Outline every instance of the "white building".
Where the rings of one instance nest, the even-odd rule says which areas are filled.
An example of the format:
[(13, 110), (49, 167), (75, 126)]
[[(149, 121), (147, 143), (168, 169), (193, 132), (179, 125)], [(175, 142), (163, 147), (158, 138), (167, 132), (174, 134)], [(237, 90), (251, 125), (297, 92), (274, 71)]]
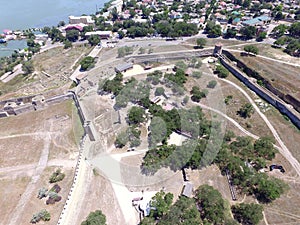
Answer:
[(82, 16), (78, 17), (74, 16), (69, 16), (69, 24), (78, 24), (82, 23), (88, 25), (93, 25), (94, 23), (94, 21), (91, 16)]

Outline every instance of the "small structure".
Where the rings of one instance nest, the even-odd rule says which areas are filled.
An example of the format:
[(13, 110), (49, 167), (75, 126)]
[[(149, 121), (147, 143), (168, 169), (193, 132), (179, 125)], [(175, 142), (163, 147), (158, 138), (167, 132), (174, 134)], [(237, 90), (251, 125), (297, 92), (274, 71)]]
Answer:
[(100, 37), (102, 39), (108, 39), (112, 37), (112, 32), (110, 31), (94, 31), (90, 32), (86, 32), (85, 36), (88, 37), (92, 35), (96, 35)]
[(267, 16), (263, 15), (263, 16), (256, 17), (252, 19), (247, 20), (242, 22), (242, 25), (247, 26), (254, 26), (263, 25), (267, 23), (270, 23), (271, 22), (271, 18)]
[(119, 65), (115, 67), (115, 71), (118, 73), (119, 71), (120, 73), (125, 72), (128, 70), (133, 68), (133, 64), (131, 63), (126, 63)]
[(192, 195), (193, 191), (193, 185), (189, 182), (187, 182), (184, 186), (183, 188), (182, 195), (188, 197), (189, 199)]
[(83, 26), (77, 25), (68, 25), (65, 29), (65, 31), (73, 30), (77, 30), (81, 32), (83, 31)]
[(82, 23), (88, 25), (93, 25), (94, 23), (94, 21), (91, 16), (78, 16), (80, 17), (73, 16), (69, 16), (69, 24), (77, 24)]
[(223, 54), (222, 53), (222, 42), (221, 44), (220, 42), (216, 44), (214, 50), (213, 55), (215, 56)]
[(45, 105), (45, 97), (42, 95), (38, 95), (32, 98), (32, 103), (34, 107), (36, 110), (44, 107)]

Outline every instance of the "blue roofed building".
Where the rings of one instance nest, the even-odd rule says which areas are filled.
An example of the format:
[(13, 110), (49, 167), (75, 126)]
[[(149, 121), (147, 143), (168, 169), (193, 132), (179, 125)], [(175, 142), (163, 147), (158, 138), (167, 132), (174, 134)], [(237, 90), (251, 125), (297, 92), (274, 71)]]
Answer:
[(263, 25), (267, 23), (270, 23), (271, 22), (271, 18), (267, 16), (263, 15), (264, 16), (255, 17), (255, 18), (243, 21), (242, 24), (245, 26), (254, 26)]

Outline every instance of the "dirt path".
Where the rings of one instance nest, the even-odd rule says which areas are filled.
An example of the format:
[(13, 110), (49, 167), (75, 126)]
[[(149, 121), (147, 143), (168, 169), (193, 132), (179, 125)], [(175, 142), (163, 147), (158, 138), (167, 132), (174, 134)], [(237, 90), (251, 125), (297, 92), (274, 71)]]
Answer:
[[(265, 59), (276, 62), (283, 64), (292, 65), (290, 66), (300, 67), (300, 62), (299, 64), (295, 63), (292, 63), (281, 60), (275, 59), (260, 55), (256, 55), (255, 57), (257, 57)], [(234, 52), (238, 52), (242, 53), (246, 51), (239, 50), (229, 49), (223, 49), (225, 50)], [(230, 46), (225, 46), (228, 47), (232, 47)]]
[(279, 147), (275, 145), (275, 146), (284, 157), (288, 160), (295, 170), (300, 177), (300, 165), (299, 163), (290, 152), (284, 143), (281, 139), (279, 135), (273, 126), (265, 115), (261, 112), (259, 108), (253, 100), (248, 94), (245, 90), (238, 85), (233, 82), (226, 79), (219, 78), (211, 74), (207, 73), (209, 75), (216, 77), (216, 78), (225, 82), (229, 84), (235, 88), (243, 94), (248, 100), (254, 108), (255, 110), (264, 121), (272, 133), (277, 142), (279, 143), (280, 147)]
[(40, 176), (45, 168), (46, 167), (49, 153), (49, 151), (51, 136), (49, 133), (45, 138), (44, 147), (40, 157), (40, 159), (36, 168), (34, 174), (30, 183), (28, 184), (26, 189), (22, 195), (16, 207), (13, 211), (13, 213), (11, 216), (12, 220), (10, 221), (9, 225), (22, 224), (18, 222), (25, 208), (26, 203), (28, 202), (32, 195), (35, 188), (36, 182), (39, 180)]
[[(35, 186), (45, 168), (46, 168), (49, 154), (51, 139), (51, 132), (47, 132), (46, 136), (45, 133), (46, 132), (42, 132), (45, 136), (44, 141), (44, 147), (41, 154), (39, 161), (35, 169), (34, 174), (29, 184), (28, 184), (17, 205), (13, 211), (13, 213), (11, 216), (12, 220), (10, 221), (9, 225), (22, 224), (17, 222), (20, 218), (25, 208), (26, 203), (28, 202), (32, 195), (34, 190), (35, 190)], [(45, 125), (45, 129), (43, 130), (47, 130), (51, 131), (53, 123), (51, 121), (50, 124), (46, 123)]]

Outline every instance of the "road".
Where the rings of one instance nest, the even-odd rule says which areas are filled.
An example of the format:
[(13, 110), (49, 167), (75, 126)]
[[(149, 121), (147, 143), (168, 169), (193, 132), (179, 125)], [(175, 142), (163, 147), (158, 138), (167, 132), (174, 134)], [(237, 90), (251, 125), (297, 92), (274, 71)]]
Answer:
[(284, 143), (281, 139), (278, 133), (266, 116), (261, 112), (259, 108), (256, 104), (248, 94), (245, 90), (236, 84), (230, 81), (225, 79), (218, 78), (216, 79), (220, 79), (225, 82), (236, 88), (239, 91), (245, 96), (254, 108), (255, 110), (264, 121), (272, 133), (277, 142), (279, 143), (280, 147), (276, 146), (275, 146), (279, 151), (289, 162), (293, 167), (299, 176), (300, 176), (300, 165), (299, 163), (294, 157), (288, 149)]

